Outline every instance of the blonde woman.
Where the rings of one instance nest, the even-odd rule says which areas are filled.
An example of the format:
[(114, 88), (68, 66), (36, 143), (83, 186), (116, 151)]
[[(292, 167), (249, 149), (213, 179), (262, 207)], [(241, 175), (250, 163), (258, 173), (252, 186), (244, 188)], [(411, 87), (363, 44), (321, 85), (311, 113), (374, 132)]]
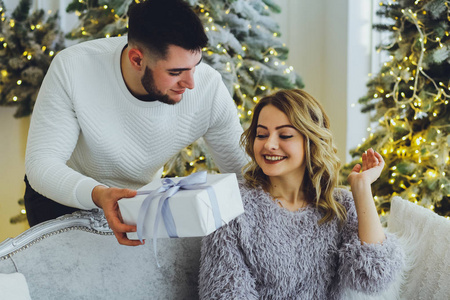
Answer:
[(320, 104), (303, 90), (284, 90), (264, 98), (256, 105), (251, 126), (242, 134), (241, 143), (252, 161), (244, 168), (244, 181), (240, 187), (246, 213), (203, 239), (199, 282), (201, 299), (341, 299), (345, 287), (373, 294), (386, 289), (402, 265), (403, 254), (394, 236), (385, 234), (379, 220), (372, 196), (371, 185), (379, 176), (384, 166), (384, 161), (380, 154), (370, 149), (363, 155), (362, 166), (356, 164), (348, 178), (352, 192), (337, 188), (338, 174), (340, 165), (333, 142), (328, 118)]

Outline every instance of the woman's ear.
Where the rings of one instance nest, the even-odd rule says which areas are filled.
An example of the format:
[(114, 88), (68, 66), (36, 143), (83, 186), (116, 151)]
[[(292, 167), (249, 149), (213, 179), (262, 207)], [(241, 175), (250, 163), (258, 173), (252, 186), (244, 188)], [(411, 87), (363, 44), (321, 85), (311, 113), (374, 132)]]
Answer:
[(144, 58), (142, 51), (136, 48), (130, 48), (128, 51), (128, 57), (132, 67), (137, 70), (139, 71), (142, 69), (143, 65), (143, 56)]

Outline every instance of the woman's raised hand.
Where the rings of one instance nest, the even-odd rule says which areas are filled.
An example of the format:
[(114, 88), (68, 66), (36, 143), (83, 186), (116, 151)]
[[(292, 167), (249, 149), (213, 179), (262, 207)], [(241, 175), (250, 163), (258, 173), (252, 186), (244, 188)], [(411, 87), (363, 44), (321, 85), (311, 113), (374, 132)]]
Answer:
[(380, 175), (385, 164), (384, 160), (380, 154), (375, 151), (371, 148), (366, 151), (366, 152), (362, 154), (362, 166), (359, 164), (355, 165), (348, 177), (348, 181), (352, 187), (358, 180), (371, 184), (380, 177)]

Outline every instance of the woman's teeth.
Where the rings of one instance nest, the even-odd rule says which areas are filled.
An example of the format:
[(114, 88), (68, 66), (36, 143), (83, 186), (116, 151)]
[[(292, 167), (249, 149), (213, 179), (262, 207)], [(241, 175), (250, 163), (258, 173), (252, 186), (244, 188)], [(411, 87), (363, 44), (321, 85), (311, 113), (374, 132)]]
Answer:
[(263, 157), (267, 160), (272, 161), (276, 161), (284, 159), (284, 157), (282, 156), (270, 156), (266, 155)]

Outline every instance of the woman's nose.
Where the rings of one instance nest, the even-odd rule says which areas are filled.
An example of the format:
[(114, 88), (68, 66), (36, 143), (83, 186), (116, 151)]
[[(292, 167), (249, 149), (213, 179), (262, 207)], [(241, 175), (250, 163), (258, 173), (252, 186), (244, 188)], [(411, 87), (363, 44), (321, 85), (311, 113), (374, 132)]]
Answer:
[(269, 136), (266, 141), (265, 146), (266, 149), (269, 150), (273, 150), (278, 149), (278, 142), (277, 138), (273, 136)]

